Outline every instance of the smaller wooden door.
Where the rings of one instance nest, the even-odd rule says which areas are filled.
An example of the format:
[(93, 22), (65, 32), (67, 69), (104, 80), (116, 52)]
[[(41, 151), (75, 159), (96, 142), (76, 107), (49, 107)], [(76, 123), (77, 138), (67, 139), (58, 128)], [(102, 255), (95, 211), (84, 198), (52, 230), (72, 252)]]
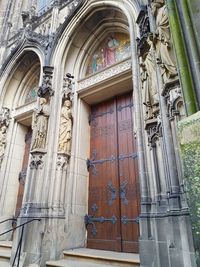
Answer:
[(23, 159), (22, 166), (22, 168), (19, 174), (19, 185), (17, 199), (15, 215), (15, 217), (18, 217), (19, 215), (22, 204), (24, 192), (25, 181), (27, 172), (29, 158), (31, 143), (32, 133), (32, 129), (30, 128), (29, 127), (27, 133), (25, 136), (25, 147)]

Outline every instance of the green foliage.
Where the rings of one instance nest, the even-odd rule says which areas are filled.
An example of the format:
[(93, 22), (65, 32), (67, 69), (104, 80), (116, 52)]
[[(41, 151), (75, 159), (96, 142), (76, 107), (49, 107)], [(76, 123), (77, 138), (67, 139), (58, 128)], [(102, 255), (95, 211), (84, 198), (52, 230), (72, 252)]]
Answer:
[(192, 224), (192, 228), (195, 248), (197, 255), (198, 266), (200, 266), (200, 143), (196, 142), (192, 142), (194, 143), (189, 143), (182, 145), (181, 146), (181, 151), (184, 168), (184, 173), (187, 193), (188, 197), (188, 201), (190, 209)]

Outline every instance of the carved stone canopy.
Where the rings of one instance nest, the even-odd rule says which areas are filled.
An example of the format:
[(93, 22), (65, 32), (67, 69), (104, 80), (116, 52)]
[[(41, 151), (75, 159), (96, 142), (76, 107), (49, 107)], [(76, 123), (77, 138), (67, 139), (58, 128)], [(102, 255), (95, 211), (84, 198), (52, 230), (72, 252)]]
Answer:
[(148, 50), (147, 43), (146, 41), (148, 37), (148, 35), (150, 31), (149, 17), (148, 16), (147, 6), (142, 6), (141, 10), (136, 21), (137, 25), (138, 24), (140, 32), (140, 38), (138, 38), (136, 39), (138, 46), (138, 51), (140, 56), (145, 53), (146, 50)]
[(10, 112), (9, 108), (3, 107), (2, 108), (0, 112), (0, 126), (4, 126), (8, 127), (10, 118)]
[(54, 91), (52, 87), (52, 81), (51, 83), (52, 79), (53, 71), (54, 68), (51, 66), (44, 66), (43, 69), (43, 76), (42, 85), (39, 87), (38, 92), (38, 96), (42, 98), (44, 97), (44, 98), (48, 96), (52, 96), (54, 95)]
[(69, 73), (67, 73), (64, 78), (62, 95), (63, 100), (67, 100), (67, 99), (71, 101), (73, 100), (73, 95), (72, 88), (74, 76), (73, 76)]

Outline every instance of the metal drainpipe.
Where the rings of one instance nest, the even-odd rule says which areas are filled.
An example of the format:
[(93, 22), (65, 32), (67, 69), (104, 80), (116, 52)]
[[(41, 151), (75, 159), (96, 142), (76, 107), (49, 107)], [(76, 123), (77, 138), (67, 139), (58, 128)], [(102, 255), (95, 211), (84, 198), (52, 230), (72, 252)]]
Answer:
[(181, 29), (181, 28), (176, 2), (173, 0), (166, 0), (168, 11), (169, 20), (171, 33), (172, 35), (173, 43), (177, 60), (180, 78), (183, 95), (185, 103), (186, 111), (187, 115), (189, 116), (197, 112), (198, 108), (197, 107), (197, 102), (195, 93), (192, 80), (188, 61), (183, 35)]

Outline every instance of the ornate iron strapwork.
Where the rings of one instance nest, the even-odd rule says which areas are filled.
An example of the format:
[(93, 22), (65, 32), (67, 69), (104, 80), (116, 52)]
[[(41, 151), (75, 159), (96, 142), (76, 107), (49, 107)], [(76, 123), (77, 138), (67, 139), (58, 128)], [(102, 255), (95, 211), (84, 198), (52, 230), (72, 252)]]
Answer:
[(109, 158), (96, 160), (96, 156), (97, 154), (96, 150), (93, 150), (93, 158), (91, 159), (87, 159), (87, 163), (86, 161), (88, 171), (89, 171), (91, 167), (92, 169), (92, 174), (95, 176), (97, 176), (97, 172), (98, 173), (95, 165), (98, 164), (102, 164), (106, 162), (111, 162), (111, 163), (115, 161), (115, 158), (112, 154)]
[(116, 201), (117, 195), (117, 191), (115, 187), (113, 186), (111, 180), (108, 184), (108, 190), (110, 194), (111, 195), (109, 201), (108, 199), (108, 204), (110, 207), (113, 203), (115, 199)]
[(120, 112), (125, 108), (129, 107), (129, 108), (133, 107), (133, 103), (132, 102), (128, 104), (123, 106), (119, 105), (117, 108), (117, 111), (121, 111)]
[(125, 225), (128, 223), (132, 222), (137, 223), (139, 223), (139, 217), (133, 218), (127, 218), (126, 216), (122, 216), (121, 219), (121, 223)]
[(90, 114), (89, 119), (89, 124), (93, 123), (94, 125), (95, 123), (95, 119), (99, 117), (101, 117), (107, 114), (111, 114), (115, 111), (114, 110), (113, 108), (108, 109), (110, 110), (100, 113), (92, 112), (94, 113)]
[(119, 156), (119, 160), (123, 161), (124, 160), (130, 158), (134, 159), (137, 158), (138, 154), (137, 156), (137, 153), (132, 153), (134, 154), (126, 155), (120, 154)]
[(95, 218), (93, 215), (85, 215), (84, 219), (85, 221), (86, 228), (89, 226), (87, 225), (92, 225), (92, 235), (96, 237), (97, 231), (95, 224), (95, 223), (99, 223), (112, 222), (110, 223), (115, 224), (117, 222), (117, 218), (114, 215), (110, 218), (106, 218), (102, 216), (100, 217)]
[(123, 182), (120, 186), (119, 192), (120, 196), (121, 199), (123, 204), (126, 205), (128, 205), (128, 200), (126, 196), (127, 196), (127, 187), (128, 183), (126, 180), (124, 181)]

